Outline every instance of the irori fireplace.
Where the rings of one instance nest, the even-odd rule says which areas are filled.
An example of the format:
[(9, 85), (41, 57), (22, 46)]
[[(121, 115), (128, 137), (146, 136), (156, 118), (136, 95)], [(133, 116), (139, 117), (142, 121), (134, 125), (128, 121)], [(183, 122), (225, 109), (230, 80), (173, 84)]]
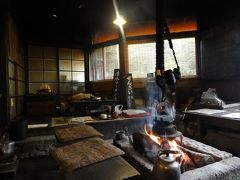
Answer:
[[(230, 180), (240, 179), (240, 158), (231, 156), (232, 154), (219, 150), (210, 146), (188, 138), (184, 137), (182, 141), (183, 147), (184, 147), (193, 151), (210, 155), (214, 161), (209, 163), (209, 164), (204, 166), (195, 168), (181, 173), (181, 180), (210, 180)], [(152, 171), (154, 164), (143, 152), (138, 152), (134, 146), (133, 142), (128, 140), (134, 136), (129, 136), (128, 139), (125, 135), (120, 139), (117, 139), (114, 141), (115, 145), (125, 151), (125, 157), (142, 175), (143, 179), (152, 179)], [(176, 141), (180, 141), (180, 138), (176, 138)]]

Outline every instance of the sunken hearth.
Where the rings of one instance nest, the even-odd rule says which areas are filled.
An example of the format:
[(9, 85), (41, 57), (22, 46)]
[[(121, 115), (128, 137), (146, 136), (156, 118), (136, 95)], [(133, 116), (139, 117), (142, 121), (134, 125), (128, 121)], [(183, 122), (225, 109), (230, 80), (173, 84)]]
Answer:
[(143, 133), (137, 132), (129, 136), (122, 135), (116, 137), (114, 141), (115, 145), (122, 149), (125, 153), (125, 157), (142, 175), (146, 179), (152, 179), (152, 172), (154, 165), (157, 160), (157, 156), (161, 153), (166, 153), (166, 149), (168, 149), (169, 156), (173, 156), (180, 165), (181, 169), (181, 180), (192, 180), (196, 179), (201, 180), (208, 180), (206, 179), (217, 180), (240, 179), (240, 158), (234, 157), (229, 152), (221, 151), (208, 145), (199, 142), (185, 137), (179, 137), (166, 143), (164, 141), (166, 140), (161, 140), (161, 143), (158, 143), (159, 139), (153, 136), (152, 138), (148, 131)]

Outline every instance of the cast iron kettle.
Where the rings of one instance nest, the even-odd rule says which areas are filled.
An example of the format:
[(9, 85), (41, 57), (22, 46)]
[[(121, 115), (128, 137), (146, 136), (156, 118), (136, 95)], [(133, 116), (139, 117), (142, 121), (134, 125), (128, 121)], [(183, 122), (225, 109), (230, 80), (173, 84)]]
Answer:
[(181, 173), (180, 166), (178, 162), (176, 162), (174, 158), (170, 156), (165, 155), (167, 154), (161, 154), (163, 155), (158, 155), (152, 171), (152, 175), (154, 179), (159, 180), (180, 180)]

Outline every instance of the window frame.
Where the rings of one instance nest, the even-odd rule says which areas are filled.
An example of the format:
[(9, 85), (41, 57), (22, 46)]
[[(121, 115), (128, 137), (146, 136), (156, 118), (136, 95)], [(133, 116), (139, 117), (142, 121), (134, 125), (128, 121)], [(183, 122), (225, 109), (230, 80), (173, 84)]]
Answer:
[[(26, 64), (27, 72), (26, 76), (27, 82), (26, 91), (28, 94), (31, 93), (36, 93), (33, 87), (31, 91), (31, 86), (36, 86), (40, 87), (43, 83), (49, 84), (52, 89), (53, 92), (60, 96), (65, 96), (74, 94), (80, 92), (84, 91), (82, 90), (74, 90), (72, 89), (68, 91), (70, 92), (65, 92), (61, 90), (61, 85), (68, 84), (72, 87), (76, 84), (81, 85), (82, 85), (85, 90), (86, 88), (86, 73), (87, 69), (85, 68), (86, 60), (86, 52), (85, 48), (77, 46), (71, 46), (73, 47), (67, 46), (48, 45), (38, 44), (28, 44), (27, 47)], [(31, 82), (29, 73), (31, 73), (32, 72), (41, 72), (43, 73), (41, 81), (32, 81)], [(67, 72), (71, 73), (71, 80), (67, 82), (61, 81), (60, 76), (61, 71), (62, 72)], [(83, 72), (84, 76), (84, 82), (78, 81), (73, 80), (73, 73), (77, 73), (79, 72)], [(73, 62), (82, 62), (84, 65), (84, 70), (73, 70), (72, 67)], [(69, 49), (71, 53), (70, 58), (62, 58), (60, 55), (60, 50), (63, 49)], [(61, 69), (60, 64), (61, 61), (66, 61), (70, 62), (71, 70), (65, 70)], [(54, 80), (49, 80), (49, 81), (45, 79), (45, 73), (49, 73), (47, 72), (52, 72), (56, 73), (56, 79)], [(38, 62), (37, 61), (42, 65), (41, 68), (31, 68), (29, 63), (34, 61)], [(50, 68), (44, 63), (49, 61), (56, 62), (56, 66), (52, 69)], [(77, 52), (75, 51), (81, 51), (82, 55), (81, 59), (76, 57), (72, 55)], [(54, 55), (50, 54), (54, 53)]]
[[(200, 58), (200, 40), (199, 36), (198, 31), (187, 31), (185, 32), (181, 32), (171, 33), (171, 38), (174, 39), (186, 38), (190, 38), (194, 37), (195, 39), (195, 46), (196, 60), (195, 58), (196, 64), (196, 75), (192, 76), (187, 76), (181, 77), (182, 82), (183, 81), (190, 80), (195, 80), (199, 79), (200, 71), (200, 63), (201, 65)], [(126, 38), (128, 46), (130, 44), (134, 44), (147, 43), (156, 42), (156, 36), (155, 34), (153, 35), (134, 36), (128, 37)], [(91, 55), (92, 50), (96, 48), (103, 48), (106, 46), (114, 45), (116, 44), (120, 44), (120, 39), (115, 39), (110, 41), (93, 45), (90, 52)], [(145, 86), (145, 82), (147, 81), (147, 77), (145, 78), (134, 78), (134, 88), (144, 88)], [(108, 83), (113, 81), (109, 79), (104, 79), (106, 80), (98, 80), (92, 81), (94, 80), (89, 81), (92, 86), (94, 87), (96, 83), (98, 88), (99, 86), (99, 84), (106, 84), (104, 83), (105, 81), (107, 85)], [(121, 53), (119, 50), (119, 54)], [(121, 61), (120, 58), (119, 61)], [(105, 88), (108, 89), (110, 88)]]
[[(196, 56), (195, 60), (196, 66), (196, 75), (182, 76), (181, 79), (198, 79), (199, 77), (199, 43), (198, 36), (196, 31), (190, 31), (188, 32), (183, 32), (175, 33), (171, 33), (171, 37), (173, 41), (173, 39), (190, 38), (195, 38), (195, 50)], [(134, 44), (138, 44), (151, 43), (156, 42), (156, 36), (154, 35), (148, 35), (146, 36), (142, 36), (127, 38), (127, 41), (128, 45)], [(146, 81), (147, 77), (145, 78), (134, 78), (135, 81)], [(164, 40), (166, 40), (165, 38)]]

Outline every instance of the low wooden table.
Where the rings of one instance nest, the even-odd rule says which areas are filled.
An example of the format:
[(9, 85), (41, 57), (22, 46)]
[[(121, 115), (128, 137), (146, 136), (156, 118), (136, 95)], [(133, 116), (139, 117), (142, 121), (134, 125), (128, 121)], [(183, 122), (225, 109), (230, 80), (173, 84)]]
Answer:
[[(204, 152), (209, 154), (213, 156), (216, 162), (196, 169), (187, 171), (181, 174), (181, 180), (200, 180), (198, 179), (211, 180), (238, 179), (240, 178), (240, 159), (227, 152), (219, 150), (210, 146), (186, 137), (184, 137), (183, 142), (185, 146), (190, 147), (194, 150), (199, 150), (199, 152)], [(124, 156), (127, 161), (141, 173), (141, 179), (148, 180), (152, 180), (152, 171), (154, 164), (146, 157), (142, 154), (136, 151), (133, 146), (128, 139), (124, 138), (123, 139), (115, 141), (115, 145), (121, 149), (125, 152)]]
[(221, 110), (211, 109), (200, 109), (192, 110), (185, 112), (185, 122), (186, 124), (192, 121), (196, 122), (198, 126), (196, 130), (197, 132), (196, 131), (197, 136), (191, 138), (194, 138), (200, 141), (202, 141), (208, 129), (215, 129), (227, 131), (233, 131), (237, 133), (240, 133), (240, 107), (233, 107), (235, 108), (230, 108)]
[(14, 177), (16, 177), (17, 170), (18, 168), (18, 164), (19, 164), (16, 154), (13, 158), (8, 161), (0, 162), (0, 174), (11, 173), (13, 173)]

